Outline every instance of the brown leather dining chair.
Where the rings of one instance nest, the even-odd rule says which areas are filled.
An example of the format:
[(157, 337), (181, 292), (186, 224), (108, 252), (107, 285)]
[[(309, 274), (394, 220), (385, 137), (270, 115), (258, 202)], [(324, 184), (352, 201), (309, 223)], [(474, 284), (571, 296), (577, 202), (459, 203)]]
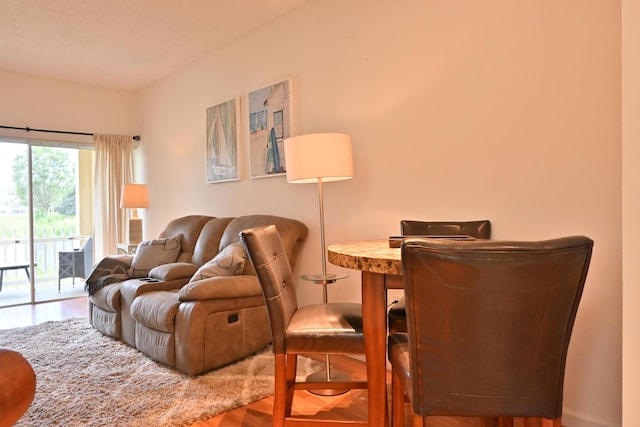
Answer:
[[(409, 220), (401, 220), (400, 227), (402, 236), (468, 236), (478, 239), (491, 239), (491, 222), (488, 220), (464, 221), (431, 221)], [(388, 313), (388, 327), (390, 332), (407, 332), (405, 299), (401, 299), (391, 306)]]
[(397, 333), (389, 335), (389, 359), (392, 365), (392, 420), (395, 427), (404, 426), (404, 397), (410, 399), (413, 417), (444, 416), (469, 416), (484, 417), (489, 424), (500, 420), (501, 425), (513, 425), (513, 417), (524, 417), (525, 425), (561, 426), (564, 373), (569, 342), (590, 262), (593, 240), (583, 236), (572, 236), (537, 242), (523, 242), (488, 240), (458, 241), (427, 239), (405, 239), (402, 248), (403, 280), (406, 300), (408, 333)]
[(281, 427), (289, 422), (306, 426), (324, 426), (328, 423), (340, 426), (368, 425), (366, 422), (356, 422), (352, 420), (318, 420), (303, 416), (292, 416), (292, 405), (295, 390), (332, 389), (362, 389), (367, 387), (367, 383), (362, 381), (309, 382), (296, 382), (297, 355), (302, 354), (365, 354), (362, 324), (362, 305), (357, 303), (333, 303), (312, 305), (298, 307), (293, 278), (293, 274), (279, 234), (274, 225), (263, 227), (256, 227), (240, 232), (241, 240), (253, 265), (261, 285), (266, 302), (272, 337), (272, 345), (275, 358), (275, 386), (273, 416), (273, 426)]
[(400, 227), (402, 236), (439, 235), (466, 235), (480, 239), (489, 239), (491, 236), (491, 224), (489, 220), (463, 221), (431, 221), (409, 220), (401, 220)]

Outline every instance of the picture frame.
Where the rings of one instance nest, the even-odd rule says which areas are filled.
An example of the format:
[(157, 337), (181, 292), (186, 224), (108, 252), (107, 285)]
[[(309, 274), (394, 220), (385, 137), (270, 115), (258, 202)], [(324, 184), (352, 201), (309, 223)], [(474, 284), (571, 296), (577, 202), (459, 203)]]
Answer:
[(240, 180), (240, 135), (241, 125), (240, 98), (238, 97), (208, 108), (206, 112), (206, 183), (214, 183)]
[(286, 175), (286, 163), (284, 153), (284, 140), (292, 134), (293, 110), (292, 106), (293, 94), (293, 79), (290, 78), (248, 93), (248, 117), (249, 139), (250, 175), (252, 179)]

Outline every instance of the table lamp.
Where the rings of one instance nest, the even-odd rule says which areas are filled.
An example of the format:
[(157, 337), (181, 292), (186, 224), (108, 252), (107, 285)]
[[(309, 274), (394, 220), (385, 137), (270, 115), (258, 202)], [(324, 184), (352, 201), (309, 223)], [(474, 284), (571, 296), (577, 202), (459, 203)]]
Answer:
[[(353, 175), (352, 144), (350, 135), (339, 133), (316, 133), (287, 138), (284, 143), (287, 182), (292, 183), (317, 183), (319, 208), (320, 227), (321, 263), (322, 273), (303, 277), (303, 279), (312, 281), (323, 286), (323, 303), (327, 304), (327, 285), (339, 279), (336, 275), (327, 273), (326, 252), (324, 222), (323, 183), (351, 179)], [(346, 374), (331, 371), (329, 354), (327, 355), (325, 370), (311, 374), (306, 380), (311, 381), (322, 381), (339, 380), (347, 378)], [(314, 390), (313, 393), (327, 396), (342, 394), (348, 390), (329, 390)]]
[(121, 208), (133, 208), (133, 214), (129, 221), (129, 244), (136, 244), (142, 242), (142, 219), (138, 217), (137, 210), (139, 208), (149, 208), (150, 206), (148, 186), (144, 184), (125, 184), (122, 189), (120, 205)]

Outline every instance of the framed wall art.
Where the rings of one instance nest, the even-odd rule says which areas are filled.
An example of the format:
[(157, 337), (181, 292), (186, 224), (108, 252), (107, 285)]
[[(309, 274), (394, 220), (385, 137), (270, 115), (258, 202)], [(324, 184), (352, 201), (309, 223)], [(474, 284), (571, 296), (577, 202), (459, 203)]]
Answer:
[(291, 135), (293, 87), (292, 79), (288, 79), (251, 92), (248, 95), (249, 150), (250, 154), (250, 178), (258, 178), (283, 175), (287, 172), (284, 155), (284, 140)]
[(240, 113), (240, 98), (236, 98), (206, 109), (206, 117), (207, 130), (206, 135), (206, 183), (215, 183), (239, 180)]

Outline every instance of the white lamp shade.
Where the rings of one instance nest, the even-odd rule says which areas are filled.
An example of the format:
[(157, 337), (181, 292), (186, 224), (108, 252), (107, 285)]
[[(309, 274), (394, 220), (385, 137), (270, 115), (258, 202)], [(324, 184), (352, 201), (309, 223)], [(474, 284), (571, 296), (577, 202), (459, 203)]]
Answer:
[(353, 175), (352, 144), (350, 135), (339, 133), (316, 133), (287, 138), (284, 142), (287, 181), (291, 183), (316, 183), (320, 179), (324, 182), (352, 179)]
[(147, 184), (125, 184), (122, 189), (120, 205), (121, 208), (149, 208), (150, 204), (148, 188)]

